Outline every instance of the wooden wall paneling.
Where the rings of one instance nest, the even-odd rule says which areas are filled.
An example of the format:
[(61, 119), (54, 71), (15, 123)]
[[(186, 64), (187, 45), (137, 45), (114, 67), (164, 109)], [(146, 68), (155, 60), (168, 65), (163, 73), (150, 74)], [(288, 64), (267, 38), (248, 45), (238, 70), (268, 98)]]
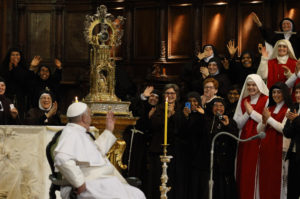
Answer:
[(16, 23), (14, 23), (16, 20), (15, 9), (14, 11), (15, 0), (8, 1), (6, 0), (0, 0), (0, 45), (1, 43), (0, 52), (0, 62), (2, 62), (2, 61), (6, 55), (8, 49), (16, 45), (16, 41), (17, 41), (15, 33)]
[(55, 29), (54, 31), (55, 26), (53, 25), (54, 21), (54, 16), (52, 8), (50, 6), (48, 9), (42, 10), (39, 8), (31, 10), (31, 7), (28, 7), (27, 18), (28, 29), (27, 34), (27, 54), (28, 60), (31, 60), (34, 56), (39, 55), (42, 57), (44, 63), (52, 63), (54, 58), (54, 45), (55, 37), (54, 38)]
[(125, 5), (125, 16), (126, 20), (124, 28), (124, 42), (122, 42), (123, 48), (123, 52), (125, 63), (129, 63), (131, 61), (132, 57), (132, 48), (133, 28), (133, 4), (131, 3)]
[(157, 59), (158, 55), (158, 47), (157, 49), (158, 35), (159, 31), (158, 30), (158, 23), (157, 23), (159, 20), (158, 15), (159, 17), (158, 12), (159, 12), (158, 7), (154, 6), (137, 6), (134, 8), (134, 12), (133, 17), (134, 17), (133, 30), (133, 41), (134, 49), (133, 47), (134, 59), (137, 60), (153, 60)]
[(63, 29), (64, 33), (63, 42), (63, 49), (65, 64), (63, 76), (63, 81), (73, 81), (77, 82), (83, 80), (89, 81), (89, 47), (84, 37), (84, 26), (85, 16), (95, 14), (96, 11), (87, 4), (73, 4), (69, 3), (71, 4), (66, 4), (63, 14)]
[(55, 7), (55, 44), (55, 50), (54, 54), (55, 58), (57, 58), (64, 62), (63, 49), (64, 48), (63, 41), (63, 21), (63, 17), (64, 5), (62, 4), (56, 4)]
[[(214, 45), (220, 54), (224, 54), (225, 52), (226, 34), (225, 36), (226, 31), (224, 30), (228, 27), (225, 26), (226, 16), (227, 5), (205, 5), (204, 7), (203, 5), (202, 30), (202, 46), (207, 45), (205, 44), (210, 44)], [(230, 25), (234, 26), (234, 22)]]
[(192, 4), (176, 4), (168, 6), (168, 59), (178, 59), (191, 58), (193, 53), (192, 47), (193, 45), (193, 34), (192, 29), (193, 23), (192, 8)]
[(257, 48), (258, 44), (263, 42), (259, 29), (255, 23), (253, 21), (251, 16), (251, 12), (255, 12), (261, 20), (262, 22), (264, 18), (264, 4), (262, 3), (258, 3), (256, 4), (244, 2), (245, 3), (240, 3), (238, 7), (238, 33), (239, 31), (238, 40), (238, 50), (240, 55), (244, 50), (249, 50), (256, 54), (258, 53)]
[(291, 18), (294, 22), (296, 27), (296, 31), (299, 32), (300, 32), (300, 2), (298, 1), (286, 1), (285, 4), (284, 17), (286, 17)]

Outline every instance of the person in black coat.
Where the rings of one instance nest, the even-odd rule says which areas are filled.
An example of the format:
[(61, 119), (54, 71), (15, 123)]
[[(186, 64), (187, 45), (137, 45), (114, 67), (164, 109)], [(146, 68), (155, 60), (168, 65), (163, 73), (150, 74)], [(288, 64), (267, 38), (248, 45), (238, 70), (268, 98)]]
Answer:
[(142, 94), (138, 95), (135, 99), (131, 101), (130, 108), (134, 117), (140, 117), (137, 121), (135, 126), (131, 126), (124, 131), (123, 135), (124, 139), (128, 144), (124, 153), (123, 162), (128, 164), (128, 171), (127, 173), (128, 177), (136, 177), (140, 179), (142, 183), (140, 187), (146, 195), (148, 195), (147, 182), (147, 156), (148, 151), (150, 136), (150, 119), (156, 110), (157, 105), (160, 99), (160, 92), (152, 86), (147, 86)]
[(5, 125), (20, 124), (20, 121), (18, 115), (18, 111), (14, 106), (10, 99), (5, 96), (6, 86), (5, 81), (1, 76), (0, 79), (0, 125)]
[(55, 58), (54, 63), (56, 68), (53, 74), (52, 75), (51, 70), (49, 66), (43, 65), (37, 66), (39, 65), (41, 60), (42, 60), (40, 56), (35, 56), (32, 62), (31, 63), (31, 74), (30, 89), (29, 87), (30, 93), (30, 103), (31, 107), (36, 107), (39, 100), (40, 94), (42, 91), (47, 90), (51, 92), (54, 98), (58, 101), (59, 94), (60, 82), (62, 78), (62, 64), (60, 60)]
[(58, 107), (57, 103), (54, 99), (52, 94), (48, 91), (44, 91), (40, 93), (39, 104), (36, 108), (31, 108), (27, 113), (25, 119), (25, 124), (30, 125), (61, 125), (60, 117), (57, 113), (57, 109)]
[(263, 25), (257, 15), (253, 12), (252, 11), (252, 16), (253, 20), (257, 25), (258, 26), (262, 36), (264, 39), (266, 41), (273, 46), (274, 46), (277, 41), (282, 39), (286, 39), (289, 40), (292, 45), (294, 51), (297, 58), (299, 58), (300, 56), (300, 49), (299, 45), (300, 41), (300, 34), (294, 30), (296, 30), (295, 24), (293, 20), (289, 18), (284, 18), (281, 20), (279, 25), (280, 31), (272, 31), (263, 26)]
[(213, 45), (209, 44), (203, 46), (202, 51), (197, 54), (194, 58), (191, 63), (186, 64), (183, 68), (183, 70), (181, 78), (184, 84), (184, 92), (187, 93), (192, 91), (196, 91), (200, 93), (200, 94), (203, 93), (203, 84), (202, 86), (203, 81), (208, 75), (207, 67), (210, 59), (215, 58), (220, 60), (219, 56), (216, 49)]
[(300, 126), (300, 83), (296, 85), (295, 89), (295, 93), (296, 101), (295, 108), (290, 110), (286, 115), (288, 119), (285, 124), (283, 131), (284, 136), (288, 138), (291, 138), (291, 143), (286, 157), (289, 161), (288, 176), (288, 189), (287, 198), (290, 199), (298, 199), (300, 196), (299, 184), (300, 182), (300, 130), (299, 132)]
[[(213, 137), (217, 135), (220, 132), (228, 132), (236, 136), (238, 135), (238, 129), (234, 120), (225, 115), (225, 101), (221, 98), (215, 98), (205, 110), (204, 115), (200, 118), (198, 122), (201, 127), (198, 129), (199, 133), (199, 138), (194, 140), (195, 144), (199, 147), (194, 152), (194, 157), (191, 162), (192, 171), (190, 197), (192, 199), (208, 199), (209, 188), (208, 184), (210, 172), (210, 151)], [(236, 141), (228, 136), (222, 135), (215, 140), (213, 176), (214, 183), (213, 194), (213, 198), (218, 199), (233, 199), (237, 198), (237, 194), (236, 185), (234, 177), (234, 164), (236, 149)]]
[(231, 40), (231, 41), (228, 42), (227, 47), (229, 54), (230, 54), (228, 62), (227, 61), (224, 65), (225, 71), (229, 78), (232, 84), (238, 84), (241, 89), (243, 85), (246, 78), (249, 74), (256, 74), (258, 67), (259, 63), (259, 59), (255, 57), (253, 53), (252, 52), (247, 50), (243, 51), (240, 57), (238, 58), (234, 55), (236, 55), (237, 47), (235, 47), (235, 42)]
[[(213, 78), (217, 80), (219, 84), (218, 93), (216, 94), (222, 97), (225, 98), (227, 95), (228, 90), (231, 85), (231, 83), (226, 73), (224, 73), (222, 69), (222, 65), (219, 59), (215, 58), (209, 59), (207, 71), (208, 73), (206, 77), (206, 79), (209, 78)], [(202, 84), (203, 86), (203, 83)]]
[[(186, 198), (186, 185), (185, 178), (186, 170), (185, 166), (186, 162), (185, 155), (185, 139), (186, 137), (183, 130), (183, 114), (179, 104), (178, 105), (179, 95), (179, 87), (174, 84), (167, 84), (164, 88), (163, 93), (164, 99), (168, 98), (168, 117), (167, 142), (169, 145), (167, 149), (168, 150), (167, 155), (173, 156), (170, 163), (168, 165), (168, 170), (167, 170), (169, 179), (167, 184), (173, 188), (167, 193), (169, 199), (179, 199)], [(150, 161), (149, 168), (149, 176), (151, 176), (149, 188), (150, 186), (152, 190), (151, 193), (153, 195), (146, 196), (149, 198), (159, 198), (160, 196), (159, 186), (162, 184), (160, 179), (162, 172), (160, 157), (163, 153), (163, 149), (162, 145), (164, 142), (164, 129), (165, 107), (165, 103), (161, 103), (157, 108), (155, 112), (151, 118), (151, 128), (152, 137), (149, 148), (149, 157)]]
[(27, 111), (28, 105), (28, 90), (30, 75), (24, 56), (21, 50), (17, 48), (12, 48), (8, 50), (8, 51), (1, 66), (0, 71), (1, 76), (6, 80), (6, 96), (13, 101), (16, 107), (18, 107), (20, 119), (23, 120), (25, 112)]

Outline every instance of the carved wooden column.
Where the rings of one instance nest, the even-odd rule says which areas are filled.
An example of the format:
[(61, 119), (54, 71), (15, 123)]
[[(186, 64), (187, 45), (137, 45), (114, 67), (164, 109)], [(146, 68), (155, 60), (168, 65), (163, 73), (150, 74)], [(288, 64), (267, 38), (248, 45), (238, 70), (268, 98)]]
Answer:
[(166, 57), (167, 41), (166, 32), (167, 22), (166, 15), (167, 5), (165, 1), (161, 1), (160, 4), (160, 45), (159, 43), (160, 49), (160, 54), (159, 61), (164, 62), (166, 61)]
[(195, 3), (194, 16), (194, 55), (197, 55), (199, 51), (200, 53), (201, 47), (201, 35), (200, 31), (201, 23), (202, 25), (200, 18), (201, 20), (200, 13), (201, 12), (198, 4), (199, 3)]

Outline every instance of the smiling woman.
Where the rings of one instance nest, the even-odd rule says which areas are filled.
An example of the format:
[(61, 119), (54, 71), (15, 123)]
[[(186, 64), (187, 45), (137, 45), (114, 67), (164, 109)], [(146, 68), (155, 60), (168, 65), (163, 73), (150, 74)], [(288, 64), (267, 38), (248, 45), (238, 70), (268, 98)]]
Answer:
[(43, 91), (42, 93), (41, 91), (40, 97), (38, 101), (38, 107), (33, 108), (28, 111), (25, 118), (25, 124), (32, 125), (59, 125), (61, 124), (59, 116), (57, 113), (57, 107), (58, 107), (57, 103), (54, 99), (52, 93), (51, 93), (47, 91)]

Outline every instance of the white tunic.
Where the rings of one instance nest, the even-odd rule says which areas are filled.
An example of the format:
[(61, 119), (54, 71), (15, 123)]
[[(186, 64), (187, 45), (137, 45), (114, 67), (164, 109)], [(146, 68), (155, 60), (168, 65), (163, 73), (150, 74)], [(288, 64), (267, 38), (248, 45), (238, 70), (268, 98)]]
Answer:
[[(87, 133), (85, 128), (79, 125), (72, 123), (68, 123), (66, 127), (64, 128), (59, 140), (58, 144), (54, 151), (55, 155), (55, 166), (70, 183), (74, 187), (78, 187), (85, 183), (86, 183), (86, 191), (78, 195), (78, 199), (144, 199), (145, 197), (143, 193), (138, 189), (127, 184), (126, 181), (109, 161), (106, 156), (107, 153), (116, 140), (115, 136), (110, 131), (106, 130), (102, 133), (96, 141), (93, 141)], [(69, 198), (70, 187), (62, 187), (61, 192), (62, 198)]]

